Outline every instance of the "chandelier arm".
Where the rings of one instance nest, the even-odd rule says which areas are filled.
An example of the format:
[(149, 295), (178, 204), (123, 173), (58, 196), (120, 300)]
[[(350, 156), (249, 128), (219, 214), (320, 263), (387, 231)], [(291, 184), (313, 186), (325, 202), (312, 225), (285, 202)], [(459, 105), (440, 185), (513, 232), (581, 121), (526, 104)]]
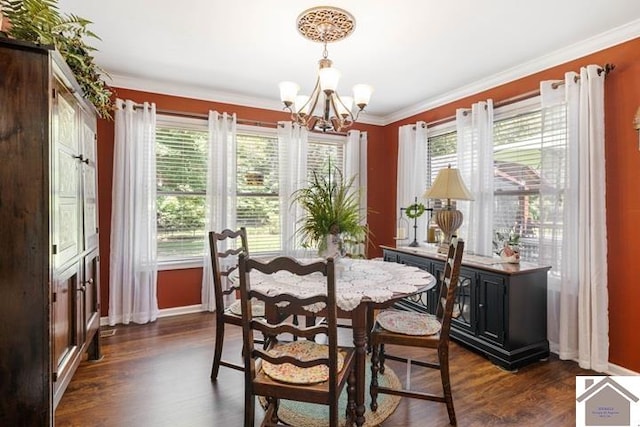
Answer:
[[(333, 125), (336, 130), (343, 128), (344, 122), (342, 115), (340, 115), (336, 103), (336, 97), (341, 104), (344, 105), (339, 98), (339, 96), (335, 90), (330, 97), (330, 105), (333, 113), (333, 117), (327, 112), (328, 119), (330, 119)], [(334, 125), (338, 122), (338, 126)]]
[[(347, 112), (348, 114), (343, 117), (342, 116), (342, 121), (346, 123), (354, 123), (356, 120), (350, 108), (346, 106), (339, 95), (337, 91), (334, 91), (335, 97), (336, 97), (338, 101)], [(336, 116), (338, 111), (334, 106), (334, 111), (336, 111)]]
[(320, 82), (319, 77), (316, 82), (316, 84), (311, 94), (309, 99), (305, 105), (305, 106), (311, 103), (311, 106), (308, 112), (307, 116), (312, 117), (314, 116), (314, 113), (319, 99), (320, 91), (321, 93), (320, 86)]
[(362, 108), (361, 108), (356, 112), (355, 117), (352, 113), (353, 121), (353, 122), (357, 122), (358, 119), (361, 112), (364, 111), (364, 107)]
[(334, 116), (334, 117), (331, 118), (331, 123), (333, 128), (335, 132), (340, 132), (343, 130), (343, 126), (340, 120)]

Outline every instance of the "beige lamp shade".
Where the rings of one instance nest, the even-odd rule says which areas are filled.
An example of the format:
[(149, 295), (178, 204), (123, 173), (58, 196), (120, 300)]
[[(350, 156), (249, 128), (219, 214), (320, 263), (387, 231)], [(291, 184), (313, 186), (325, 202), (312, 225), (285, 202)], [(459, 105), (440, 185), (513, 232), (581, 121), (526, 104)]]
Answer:
[(473, 200), (473, 196), (464, 183), (458, 169), (449, 167), (440, 170), (430, 189), (428, 189), (422, 197), (430, 199), (447, 199), (447, 205), (434, 213), (435, 222), (442, 231), (444, 235), (443, 239), (437, 252), (443, 253), (447, 253), (450, 241), (453, 235), (463, 223), (463, 214), (451, 205), (451, 199), (460, 200)]
[(464, 183), (458, 169), (454, 168), (448, 167), (439, 171), (430, 189), (426, 190), (423, 196), (424, 198), (433, 199), (474, 200), (473, 196)]

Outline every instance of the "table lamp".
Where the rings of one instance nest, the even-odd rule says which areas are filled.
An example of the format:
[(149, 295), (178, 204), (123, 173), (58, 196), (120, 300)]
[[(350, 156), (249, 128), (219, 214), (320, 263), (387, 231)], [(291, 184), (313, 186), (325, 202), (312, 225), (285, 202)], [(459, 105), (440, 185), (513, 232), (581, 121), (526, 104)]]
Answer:
[(434, 218), (436, 223), (442, 231), (444, 237), (438, 250), (441, 253), (447, 253), (452, 236), (462, 224), (463, 220), (463, 214), (451, 205), (451, 200), (473, 200), (473, 196), (467, 188), (463, 181), (458, 169), (452, 168), (450, 164), (448, 167), (439, 171), (431, 187), (425, 191), (423, 197), (429, 199), (447, 199), (446, 205), (440, 210), (434, 212)]

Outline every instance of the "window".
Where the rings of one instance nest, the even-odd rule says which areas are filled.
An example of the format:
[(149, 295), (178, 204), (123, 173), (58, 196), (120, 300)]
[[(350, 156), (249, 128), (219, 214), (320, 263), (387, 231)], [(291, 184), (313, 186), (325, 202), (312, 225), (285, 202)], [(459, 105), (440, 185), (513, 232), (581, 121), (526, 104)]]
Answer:
[[(166, 262), (201, 258), (205, 245), (205, 215), (208, 139), (207, 120), (158, 115), (156, 135), (157, 151), (157, 210), (158, 258)], [(273, 129), (239, 125), (237, 129), (236, 210), (236, 225), (246, 227), (252, 253), (278, 253), (282, 248), (280, 225), (279, 162), (277, 134)], [(345, 138), (340, 137), (313, 134), (309, 135), (308, 172), (326, 173), (329, 162), (343, 171)]]
[[(269, 129), (244, 126), (239, 126), (237, 134), (237, 227), (246, 226), (251, 253), (276, 253), (282, 249), (280, 226), (280, 216), (278, 148), (277, 134)], [(327, 172), (329, 162), (343, 171), (344, 155), (344, 138), (310, 134), (307, 161), (308, 177), (314, 172), (323, 174)]]
[(250, 243), (249, 247), (250, 253), (271, 252), (279, 252), (282, 247), (280, 237), (280, 212), (278, 158), (278, 143), (276, 134), (266, 129), (244, 127), (238, 127), (237, 136), (237, 227), (246, 226), (248, 239)]
[[(533, 111), (514, 111), (505, 117), (498, 116), (494, 123), (494, 237), (499, 234), (503, 236), (518, 235), (520, 253), (523, 260), (535, 262), (538, 256), (540, 216), (540, 177), (542, 138), (542, 127), (541, 112), (538, 105)], [(496, 240), (493, 249), (500, 250), (500, 243)]]
[(157, 251), (159, 259), (176, 258), (185, 258), (193, 256), (201, 256), (203, 251), (205, 223), (204, 219), (207, 172), (206, 168), (208, 139), (206, 121), (164, 116), (158, 116), (156, 130), (157, 221)]
[[(494, 121), (494, 237), (498, 232), (504, 236), (514, 233), (520, 236), (519, 242), (521, 258), (526, 261), (536, 262), (538, 258), (538, 251), (540, 232), (540, 173), (543, 145), (543, 131), (542, 116), (538, 98), (533, 98), (519, 103), (496, 109)], [(456, 153), (456, 139), (455, 122), (432, 129), (428, 140), (428, 177), (432, 181), (439, 170), (450, 164), (455, 167)], [(564, 117), (560, 114), (555, 117), (553, 143), (549, 142), (548, 131), (544, 144), (545, 150), (565, 145), (564, 130)], [(496, 240), (496, 251), (499, 244)]]

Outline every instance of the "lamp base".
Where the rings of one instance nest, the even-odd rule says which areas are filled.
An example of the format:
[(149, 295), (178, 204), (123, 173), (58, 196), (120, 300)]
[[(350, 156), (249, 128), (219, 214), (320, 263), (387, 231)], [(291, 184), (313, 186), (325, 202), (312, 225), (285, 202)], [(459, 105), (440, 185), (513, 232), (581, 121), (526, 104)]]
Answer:
[(435, 213), (435, 221), (443, 233), (443, 239), (438, 249), (438, 253), (448, 253), (448, 251), (452, 236), (462, 224), (463, 220), (463, 214), (450, 206), (448, 206)]

